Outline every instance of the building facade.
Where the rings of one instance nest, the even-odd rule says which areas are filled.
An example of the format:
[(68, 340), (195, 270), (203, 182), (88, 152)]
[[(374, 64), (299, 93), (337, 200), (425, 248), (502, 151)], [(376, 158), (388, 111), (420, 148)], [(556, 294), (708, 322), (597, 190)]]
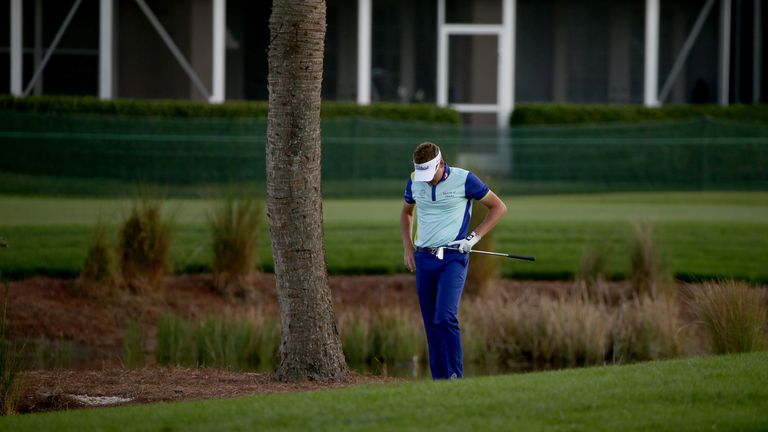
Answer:
[[(766, 101), (765, 78), (766, 36), (761, 27), (768, 13), (758, 0), (450, 0), (327, 0), (327, 30), (323, 98), (368, 104), (376, 101), (425, 102), (455, 106), (470, 124), (503, 125), (517, 102), (619, 103), (654, 105), (673, 103), (749, 103)], [(0, 10), (0, 92), (21, 95), (58, 94), (98, 95), (103, 98), (176, 98), (219, 102), (230, 99), (266, 100), (267, 96), (267, 54), (271, 1), (223, 0), (10, 0)]]

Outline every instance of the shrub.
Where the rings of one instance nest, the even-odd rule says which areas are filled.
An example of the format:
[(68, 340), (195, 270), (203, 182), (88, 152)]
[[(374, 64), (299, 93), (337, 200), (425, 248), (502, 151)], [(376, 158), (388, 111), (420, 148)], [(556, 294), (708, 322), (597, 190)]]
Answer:
[(641, 298), (645, 296), (656, 298), (660, 295), (673, 295), (673, 287), (670, 282), (671, 277), (667, 273), (661, 252), (656, 242), (653, 224), (646, 222), (635, 222), (632, 227), (631, 260), (631, 284), (635, 298)]
[(99, 225), (94, 234), (79, 276), (75, 283), (75, 288), (78, 293), (91, 297), (99, 297), (110, 294), (111, 290), (116, 284), (114, 260), (110, 247), (108, 243), (106, 230), (103, 225)]
[(10, 340), (8, 335), (7, 312), (9, 290), (6, 285), (2, 314), (0, 317), (0, 414), (5, 415), (9, 415), (15, 413), (22, 396), (24, 384), (20, 373), (24, 351), (24, 347), (18, 348), (15, 343)]
[(138, 293), (157, 293), (163, 289), (162, 280), (169, 268), (168, 253), (170, 241), (171, 223), (162, 219), (160, 203), (146, 198), (142, 198), (135, 201), (128, 217), (125, 221), (119, 233), (119, 259), (120, 269), (124, 284), (130, 291)]
[[(94, 97), (72, 96), (32, 96), (20, 98), (7, 95), (0, 95), (0, 111), (28, 112), (66, 114), (83, 114), (188, 118), (266, 118), (268, 114), (268, 103), (264, 101), (228, 101), (222, 104), (212, 104), (194, 101), (174, 100), (146, 100), (118, 99), (106, 101)], [(430, 104), (376, 103), (364, 106), (348, 102), (323, 102), (321, 108), (321, 118), (365, 117), (410, 122), (416, 121), (457, 125), (461, 123), (461, 117), (455, 110)]]
[(626, 123), (631, 123), (711, 117), (746, 122), (765, 123), (768, 118), (768, 104), (756, 105), (745, 105), (737, 104), (724, 107), (717, 105), (668, 105), (652, 108), (635, 105), (572, 104), (541, 104), (521, 104), (516, 107), (510, 118), (510, 125), (576, 124), (588, 124), (617, 122)]
[(123, 361), (125, 366), (129, 368), (139, 368), (145, 366), (145, 359), (144, 355), (145, 343), (146, 338), (144, 332), (140, 323), (132, 320), (128, 324), (123, 337)]
[(726, 281), (718, 283), (706, 283), (700, 287), (689, 286), (687, 290), (693, 300), (693, 307), (699, 320), (707, 331), (713, 352), (719, 354), (757, 351), (766, 348), (768, 335), (766, 326), (768, 318), (768, 308), (766, 304), (766, 295), (764, 289), (756, 289), (743, 282)]
[(251, 199), (240, 199), (236, 200), (230, 197), (218, 207), (209, 221), (209, 227), (212, 237), (214, 286), (216, 290), (230, 297), (250, 297), (254, 288), (248, 283), (248, 278), (255, 269), (260, 224), (262, 219), (262, 205)]
[(681, 352), (681, 342), (679, 336), (682, 325), (679, 318), (679, 311), (677, 303), (673, 299), (665, 298), (653, 299), (649, 297), (642, 297), (625, 303), (620, 306), (613, 335), (613, 361), (619, 363), (663, 359), (677, 357)]

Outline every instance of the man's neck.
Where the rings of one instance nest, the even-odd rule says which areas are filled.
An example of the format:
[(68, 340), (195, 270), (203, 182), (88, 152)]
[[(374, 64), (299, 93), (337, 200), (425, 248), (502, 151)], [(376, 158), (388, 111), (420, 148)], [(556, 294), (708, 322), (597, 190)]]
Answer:
[(428, 183), (432, 186), (436, 186), (439, 182), (445, 178), (446, 170), (444, 165), (443, 167), (439, 169), (439, 174), (440, 174), (437, 180), (433, 180)]

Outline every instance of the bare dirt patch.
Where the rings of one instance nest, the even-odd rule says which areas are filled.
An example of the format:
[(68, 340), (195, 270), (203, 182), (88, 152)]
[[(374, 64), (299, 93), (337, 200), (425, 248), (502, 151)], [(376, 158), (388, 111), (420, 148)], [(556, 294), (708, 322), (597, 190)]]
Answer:
[(211, 369), (165, 368), (124, 369), (120, 368), (94, 371), (53, 370), (49, 371), (31, 371), (24, 374), (25, 390), (19, 409), (20, 413), (39, 412), (66, 409), (138, 404), (166, 401), (197, 400), (284, 392), (313, 391), (344, 387), (355, 385), (398, 382), (396, 378), (351, 374), (341, 381), (304, 381), (285, 383), (276, 380), (270, 373), (253, 373), (233, 372)]

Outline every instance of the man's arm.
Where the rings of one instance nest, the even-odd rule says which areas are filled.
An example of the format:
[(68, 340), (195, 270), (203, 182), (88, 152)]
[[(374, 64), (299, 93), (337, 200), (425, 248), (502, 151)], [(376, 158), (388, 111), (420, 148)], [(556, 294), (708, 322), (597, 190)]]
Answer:
[(415, 249), (412, 238), (413, 220), (415, 205), (406, 202), (403, 206), (400, 219), (400, 225), (404, 251), (404, 263), (407, 269), (412, 272), (415, 271), (415, 262), (413, 254)]
[(490, 210), (480, 225), (475, 228), (474, 232), (481, 237), (485, 236), (489, 232), (496, 226), (499, 221), (507, 212), (507, 208), (503, 201), (493, 192), (489, 191), (488, 193), (480, 202)]
[(507, 210), (506, 205), (493, 192), (489, 190), (480, 202), (490, 210), (480, 225), (477, 226), (472, 233), (465, 238), (448, 243), (448, 246), (452, 246), (457, 248), (463, 253), (469, 253), (474, 245), (478, 243), (482, 237), (486, 235), (498, 222)]

